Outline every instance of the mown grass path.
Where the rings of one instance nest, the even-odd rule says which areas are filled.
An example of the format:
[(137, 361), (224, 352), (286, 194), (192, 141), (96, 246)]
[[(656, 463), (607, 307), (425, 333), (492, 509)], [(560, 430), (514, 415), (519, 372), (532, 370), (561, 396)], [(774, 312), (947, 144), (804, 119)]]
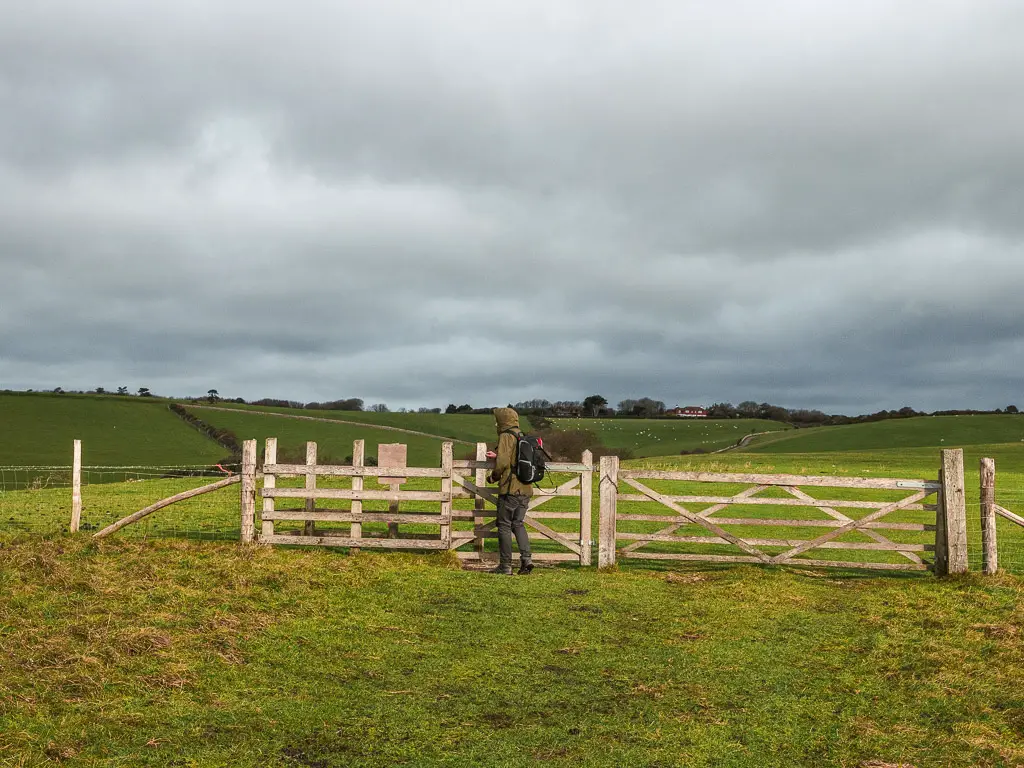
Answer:
[(860, 574), (745, 568), (672, 572), (544, 569), (525, 579), (459, 571), (444, 557), (246, 549), (231, 545), (112, 541), (96, 547), (68, 537), (10, 544), (0, 550), (0, 761), (7, 765), (158, 766), (862, 766), (874, 761), (919, 766), (1012, 766), (1024, 763), (1024, 585), (1019, 579), (870, 578)]

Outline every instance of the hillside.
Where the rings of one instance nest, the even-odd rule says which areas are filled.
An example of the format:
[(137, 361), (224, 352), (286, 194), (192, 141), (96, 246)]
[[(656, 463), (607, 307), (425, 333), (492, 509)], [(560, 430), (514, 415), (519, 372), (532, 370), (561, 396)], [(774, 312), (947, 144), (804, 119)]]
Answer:
[[(366, 424), (370, 426), (387, 426), (415, 431), (472, 443), (481, 442), (495, 442), (495, 428), (493, 416), (486, 414), (447, 414), (413, 413), (325, 410), (249, 405), (225, 402), (217, 402), (215, 407), (248, 412), (277, 413), (290, 416), (311, 417)], [(188, 407), (203, 408), (208, 404), (181, 402)], [(523, 418), (522, 423), (525, 429), (530, 429), (529, 419)]]
[[(317, 441), (319, 460), (343, 462), (351, 460), (354, 439), (364, 439), (367, 459), (376, 457), (378, 443), (404, 443), (408, 445), (408, 463), (413, 466), (437, 466), (440, 461), (442, 438), (435, 438), (378, 428), (368, 423), (356, 425), (328, 420), (309, 420), (311, 418), (321, 419), (321, 411), (303, 411), (296, 414), (306, 418), (290, 418), (279, 415), (268, 415), (240, 409), (231, 411), (186, 407), (191, 412), (211, 425), (232, 430), (241, 440), (256, 438), (261, 456), (266, 437), (278, 437), (279, 458), (291, 457), (294, 461), (304, 461), (306, 441)], [(475, 450), (473, 445), (455, 444), (455, 456), (467, 456)], [(490, 439), (494, 441), (494, 430), (492, 425)]]
[(222, 446), (202, 435), (168, 410), (167, 403), (140, 398), (0, 394), (0, 465), (12, 466), (41, 465), (65, 466), (72, 463), (72, 441), (77, 438), (83, 440), (83, 462), (88, 465), (203, 465), (223, 459), (228, 452)]
[(594, 432), (606, 447), (626, 449), (636, 457), (676, 455), (683, 451), (689, 452), (698, 451), (710, 452), (735, 445), (745, 435), (762, 432), (777, 432), (790, 429), (788, 425), (773, 421), (753, 419), (719, 420), (657, 419), (618, 419), (563, 418), (551, 420), (556, 428), (565, 430), (582, 429)]
[(899, 448), (944, 447), (959, 447), (971, 445), (1024, 443), (1024, 415), (932, 416), (890, 420), (850, 425), (809, 428), (756, 437), (744, 451), (756, 453), (813, 453), (839, 451), (885, 450)]

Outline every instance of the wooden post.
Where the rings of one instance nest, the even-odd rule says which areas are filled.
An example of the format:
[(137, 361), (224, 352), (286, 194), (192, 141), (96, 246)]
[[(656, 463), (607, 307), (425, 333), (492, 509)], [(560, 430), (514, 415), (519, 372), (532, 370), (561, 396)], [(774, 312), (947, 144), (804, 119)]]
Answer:
[(948, 553), (946, 543), (945, 505), (944, 500), (944, 480), (943, 469), (940, 464), (938, 479), (940, 487), (936, 494), (936, 517), (934, 559), (934, 575), (939, 576), (948, 575)]
[[(264, 476), (263, 489), (276, 489), (276, 475), (266, 471), (266, 465), (277, 464), (277, 453), (278, 443), (277, 438), (268, 437), (265, 442), (264, 465)], [(263, 518), (261, 525), (261, 538), (268, 538), (273, 536), (275, 532), (275, 524), (273, 520)], [(263, 496), (262, 512), (275, 512), (275, 499)]]
[(440, 532), (442, 543), (446, 549), (451, 549), (452, 531), (451, 525), (452, 517), (453, 464), (453, 443), (445, 441), (442, 445), (441, 467), (445, 474), (441, 480), (441, 491), (447, 499), (442, 501), (440, 506), (441, 522)]
[(616, 508), (617, 504), (619, 459), (615, 456), (604, 456), (600, 458), (599, 493), (600, 500), (599, 523), (599, 537), (598, 566), (603, 568), (614, 565), (616, 561)]
[(257, 460), (256, 439), (243, 441), (242, 460), (241, 500), (241, 543), (252, 543), (255, 535), (256, 468)]
[[(483, 559), (485, 548), (485, 540), (482, 533), (478, 533), (484, 525), (485, 499), (479, 495), (475, 495), (474, 500), (473, 523), (474, 531), (477, 532), (474, 538), (474, 550), (479, 558)], [(478, 489), (486, 486), (488, 470), (484, 468), (477, 468), (475, 472), (475, 484)], [(476, 445), (476, 461), (484, 463), (487, 459), (487, 444), (479, 441)]]
[[(352, 467), (362, 467), (364, 463), (365, 441), (360, 439), (353, 442), (353, 450)], [(350, 533), (351, 538), (357, 539), (362, 537), (362, 523), (354, 523), (351, 524)], [(359, 476), (353, 476), (351, 486), (353, 491), (359, 491), (363, 490), (363, 478)], [(351, 514), (362, 514), (362, 501), (353, 499), (351, 503)], [(359, 552), (359, 548), (353, 548), (349, 551), (355, 553)]]
[[(307, 490), (315, 490), (317, 484), (316, 475), (312, 468), (315, 468), (317, 461), (317, 442), (308, 441), (306, 445), (306, 464), (308, 468), (305, 480), (305, 486)], [(304, 530), (304, 534), (308, 536), (315, 536), (315, 521), (310, 519), (305, 521)], [(306, 511), (313, 512), (315, 509), (315, 499), (310, 497), (305, 500), (305, 507)]]
[(996, 476), (995, 461), (990, 458), (981, 458), (980, 463), (980, 502), (981, 524), (982, 554), (982, 564), (983, 574), (992, 575), (998, 571), (998, 555), (995, 504), (995, 486)]
[(72, 497), (72, 511), (69, 530), (73, 533), (79, 531), (82, 509), (81, 482), (81, 470), (82, 466), (81, 455), (81, 440), (75, 439), (73, 443)]
[(942, 501), (944, 520), (946, 559), (946, 573), (951, 575), (968, 572), (965, 489), (963, 457), (963, 449), (947, 449), (942, 451), (942, 480), (943, 484)]
[(593, 456), (591, 450), (585, 450), (582, 455), (581, 463), (589, 469), (581, 473), (580, 484), (580, 565), (585, 566), (591, 565), (592, 559), (592, 490), (593, 468)]

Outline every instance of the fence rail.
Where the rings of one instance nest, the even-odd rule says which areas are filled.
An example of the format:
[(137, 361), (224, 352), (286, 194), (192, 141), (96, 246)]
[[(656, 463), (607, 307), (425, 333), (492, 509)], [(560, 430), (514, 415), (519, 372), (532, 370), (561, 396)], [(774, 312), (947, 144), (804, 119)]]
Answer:
[[(943, 451), (943, 466), (939, 479), (899, 479), (637, 470), (620, 468), (617, 457), (602, 457), (600, 467), (600, 523), (598, 564), (604, 566), (614, 565), (618, 558), (769, 564), (792, 564), (894, 570), (934, 570), (939, 573), (958, 573), (967, 570), (966, 523), (962, 451)], [(651, 487), (651, 481), (697, 484), (746, 484), (745, 488), (730, 495), (663, 492)], [(894, 553), (908, 562), (843, 561), (806, 557), (811, 550), (844, 550)], [(733, 506), (748, 508), (813, 509), (822, 515), (815, 519), (717, 515)], [(906, 493), (902, 498), (881, 500), (815, 498), (801, 488), (825, 488), (862, 491), (886, 491)], [(829, 529), (810, 539), (797, 536), (767, 536), (750, 531), (762, 527), (825, 528)], [(649, 544), (733, 547), (740, 553), (644, 551)], [(933, 543), (892, 541), (880, 531), (934, 532)], [(896, 512), (935, 513), (934, 522), (887, 521), (882, 519)], [(656, 504), (669, 511), (655, 514), (619, 512), (619, 503)], [(625, 531), (619, 523), (662, 523), (657, 531)], [(839, 540), (848, 534), (859, 534), (871, 541)], [(860, 510), (868, 513), (856, 519), (839, 510)], [(786, 497), (760, 495), (767, 491), (786, 493)], [(679, 532), (686, 528), (704, 531), (699, 535)], [(919, 554), (934, 553), (934, 560), (926, 562)], [(639, 493), (622, 492), (624, 485)], [(935, 503), (924, 503), (929, 496), (935, 496)]]
[[(487, 539), (496, 538), (497, 489), (487, 486), (487, 475), (495, 463), (486, 458), (486, 444), (478, 443), (475, 459), (454, 460), (452, 442), (442, 444), (440, 467), (364, 466), (365, 442), (359, 439), (353, 444), (353, 465), (317, 465), (315, 443), (307, 443), (307, 464), (277, 464), (277, 440), (269, 437), (265, 444), (260, 532), (256, 537), (256, 441), (247, 441), (244, 447), (242, 502), (242, 540), (265, 543), (359, 548), (453, 550), (460, 559), (481, 561), (495, 558), (484, 546)], [(591, 562), (591, 506), (593, 462), (590, 452), (585, 452), (580, 462), (553, 462), (547, 466), (552, 475), (577, 475), (551, 489), (538, 488), (529, 503), (525, 522), (532, 540), (552, 542), (564, 551), (534, 552), (534, 560), (575, 561), (588, 566)], [(541, 508), (555, 499), (578, 499), (578, 508), (573, 512)], [(541, 520), (577, 521), (579, 530), (559, 531)], [(439, 481), (439, 490), (422, 488), (403, 489), (399, 486), (409, 480), (424, 482)], [(350, 487), (323, 487), (317, 481), (332, 478), (350, 480)], [(277, 500), (304, 500), (303, 509), (279, 509)], [(387, 525), (386, 535), (369, 534), (363, 527), (366, 523)], [(277, 480), (305, 477), (304, 487), (281, 487)], [(279, 531), (278, 523), (303, 522), (303, 531)], [(348, 507), (326, 508), (316, 506), (318, 501), (349, 501)], [(365, 511), (364, 504), (388, 502), (388, 511)], [(367, 479), (389, 486), (387, 490), (364, 487)], [(472, 509), (455, 509), (456, 501), (473, 501)], [(407, 529), (411, 526), (437, 528), (436, 532)], [(415, 505), (434, 504), (437, 509), (423, 509)], [(465, 523), (473, 523), (468, 529), (458, 527)]]

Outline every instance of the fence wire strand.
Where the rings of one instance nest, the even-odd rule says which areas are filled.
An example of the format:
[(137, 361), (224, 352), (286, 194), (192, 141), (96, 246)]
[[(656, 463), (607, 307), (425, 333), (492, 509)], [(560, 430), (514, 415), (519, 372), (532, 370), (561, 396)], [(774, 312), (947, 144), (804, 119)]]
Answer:
[[(214, 465), (132, 466), (83, 466), (81, 475), (82, 509), (80, 530), (87, 533), (97, 531), (120, 519), (167, 497), (240, 473), (239, 464)], [(72, 504), (72, 466), (0, 466), (0, 537), (7, 538), (23, 535), (55, 535), (69, 530)], [(171, 505), (117, 532), (118, 537), (237, 540), (239, 533), (238, 487), (229, 486), (223, 489)]]

